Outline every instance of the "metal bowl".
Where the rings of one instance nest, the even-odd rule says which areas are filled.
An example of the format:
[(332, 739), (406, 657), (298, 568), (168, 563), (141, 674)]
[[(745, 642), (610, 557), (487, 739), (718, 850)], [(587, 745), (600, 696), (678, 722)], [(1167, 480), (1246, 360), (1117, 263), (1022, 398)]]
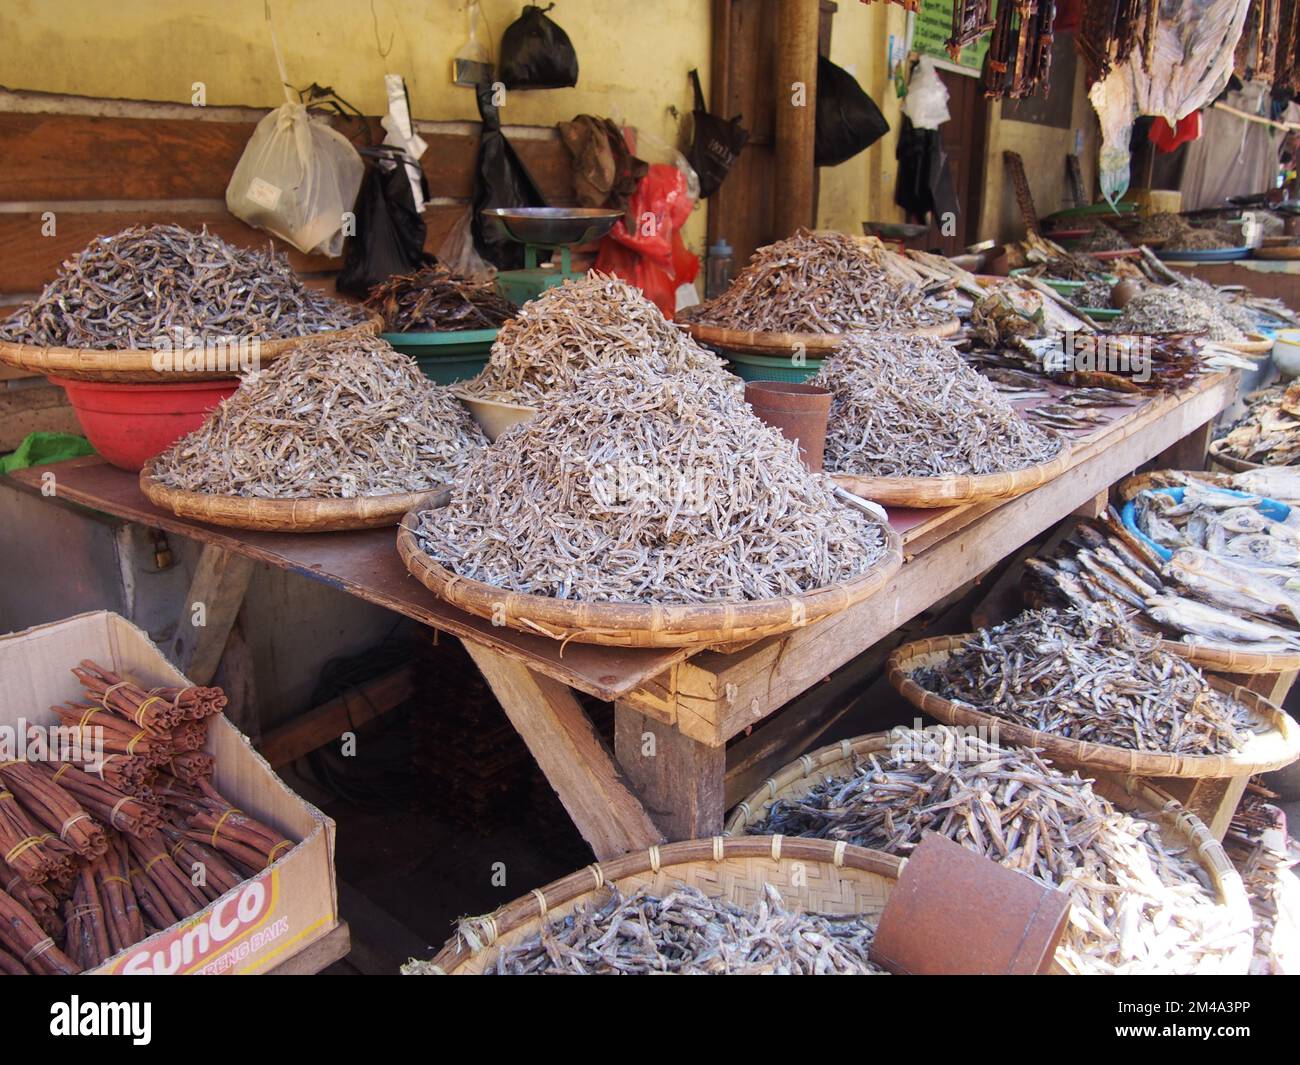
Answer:
[(928, 233), (930, 228), (928, 224), (876, 221), (863, 221), (862, 226), (865, 235), (878, 237), (883, 239), (904, 240), (920, 238)]
[(543, 247), (558, 247), (583, 244), (602, 238), (623, 215), (618, 211), (605, 209), (564, 207), (540, 207), (536, 208), (499, 208), (482, 210), (482, 215), (503, 237), (520, 243)]

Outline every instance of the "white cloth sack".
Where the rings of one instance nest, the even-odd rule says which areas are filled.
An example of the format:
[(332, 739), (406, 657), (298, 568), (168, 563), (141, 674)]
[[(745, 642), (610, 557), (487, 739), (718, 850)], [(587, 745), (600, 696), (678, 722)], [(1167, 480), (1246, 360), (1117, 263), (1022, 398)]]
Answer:
[(234, 216), (287, 241), (302, 252), (337, 257), (344, 247), (344, 214), (353, 210), (364, 172), (364, 162), (348, 140), (300, 103), (286, 103), (264, 117), (258, 124), (237, 165), (226, 190), (226, 206)]

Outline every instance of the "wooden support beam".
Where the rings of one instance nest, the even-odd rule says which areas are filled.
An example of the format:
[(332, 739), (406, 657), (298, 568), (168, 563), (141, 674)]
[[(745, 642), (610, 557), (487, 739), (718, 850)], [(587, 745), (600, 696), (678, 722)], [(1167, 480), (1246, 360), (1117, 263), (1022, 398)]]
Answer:
[(1154, 461), (1155, 468), (1162, 468), (1197, 471), (1206, 469), (1208, 449), (1214, 426), (1214, 418), (1195, 429), (1156, 457)]
[(194, 684), (208, 684), (215, 673), (227, 640), (243, 602), (255, 565), (252, 559), (213, 545), (205, 545), (200, 556), (168, 656)]
[(464, 646), (486, 679), (493, 692), (581, 834), (600, 861), (665, 841), (664, 836), (630, 789), (570, 688), (474, 641), (464, 640)]
[(815, 174), (814, 160), (818, 40), (820, 19), (819, 4), (810, 0), (778, 0), (776, 51), (774, 214), (775, 231), (778, 237), (790, 237), (800, 226), (814, 226)]
[(648, 811), (670, 840), (685, 840), (721, 834), (724, 823), (726, 753), (724, 748), (704, 745), (622, 703), (615, 703), (615, 753), (618, 763), (634, 787)]
[(283, 766), (322, 746), (338, 739), (343, 734), (381, 716), (408, 699), (414, 690), (412, 669), (404, 666), (373, 679), (300, 715), (293, 720), (272, 730), (257, 744), (259, 751), (273, 767)]

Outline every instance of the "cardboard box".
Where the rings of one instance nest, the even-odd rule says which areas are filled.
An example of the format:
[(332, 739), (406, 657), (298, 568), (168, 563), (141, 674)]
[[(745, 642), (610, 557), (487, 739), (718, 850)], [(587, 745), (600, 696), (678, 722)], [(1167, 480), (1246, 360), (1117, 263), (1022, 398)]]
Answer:
[[(220, 973), (254, 974), (269, 971), (331, 931), (339, 924), (334, 867), (335, 823), (292, 792), (235, 727), (220, 715), (212, 720), (206, 749), (216, 757), (215, 787), (233, 805), (300, 842), (267, 869), (221, 897), (202, 911), (120, 953), (92, 972), (97, 974)], [(49, 709), (55, 703), (85, 698), (70, 669), (84, 659), (92, 660), (147, 687), (189, 684), (142, 631), (115, 613), (100, 610), (0, 637), (0, 728), (17, 729), (20, 721), (43, 726), (59, 720)]]

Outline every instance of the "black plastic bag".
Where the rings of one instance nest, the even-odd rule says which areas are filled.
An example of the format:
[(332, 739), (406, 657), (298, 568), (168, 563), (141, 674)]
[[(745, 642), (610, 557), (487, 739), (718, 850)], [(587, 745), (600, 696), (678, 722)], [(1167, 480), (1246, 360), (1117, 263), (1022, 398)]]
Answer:
[[(428, 228), (415, 206), (407, 170), (420, 167), (405, 152), (392, 148), (360, 149), (371, 160), (355, 203), (356, 235), (347, 239), (343, 265), (336, 279), (337, 291), (364, 298), (374, 286), (395, 275), (410, 273), (433, 261), (433, 257), (423, 250)], [(397, 164), (390, 167), (380, 166), (380, 161), (391, 161)]]
[(524, 266), (524, 246), (498, 235), (495, 229), (485, 223), (481, 211), (490, 208), (547, 206), (545, 200), (525, 167), (501, 131), (499, 113), (492, 101), (492, 86), (482, 85), (477, 88), (478, 107), (482, 121), (482, 128), (475, 172), (471, 230), (477, 251), (484, 259), (503, 270), (518, 269)]
[(709, 197), (718, 189), (749, 139), (749, 132), (739, 125), (743, 116), (738, 115), (728, 120), (712, 114), (707, 111), (697, 71), (693, 68), (689, 74), (693, 87), (695, 102), (693, 114), (693, 141), (686, 158), (698, 176), (701, 199)]
[(863, 151), (889, 131), (889, 124), (877, 106), (848, 72), (821, 55), (818, 60), (818, 79), (816, 95), (815, 166), (835, 166)]
[(555, 5), (550, 3), (545, 9), (531, 4), (525, 6), (519, 18), (504, 30), (500, 47), (499, 80), (509, 89), (547, 89), (572, 87), (577, 84), (579, 70), (577, 56), (568, 36), (547, 14)]

